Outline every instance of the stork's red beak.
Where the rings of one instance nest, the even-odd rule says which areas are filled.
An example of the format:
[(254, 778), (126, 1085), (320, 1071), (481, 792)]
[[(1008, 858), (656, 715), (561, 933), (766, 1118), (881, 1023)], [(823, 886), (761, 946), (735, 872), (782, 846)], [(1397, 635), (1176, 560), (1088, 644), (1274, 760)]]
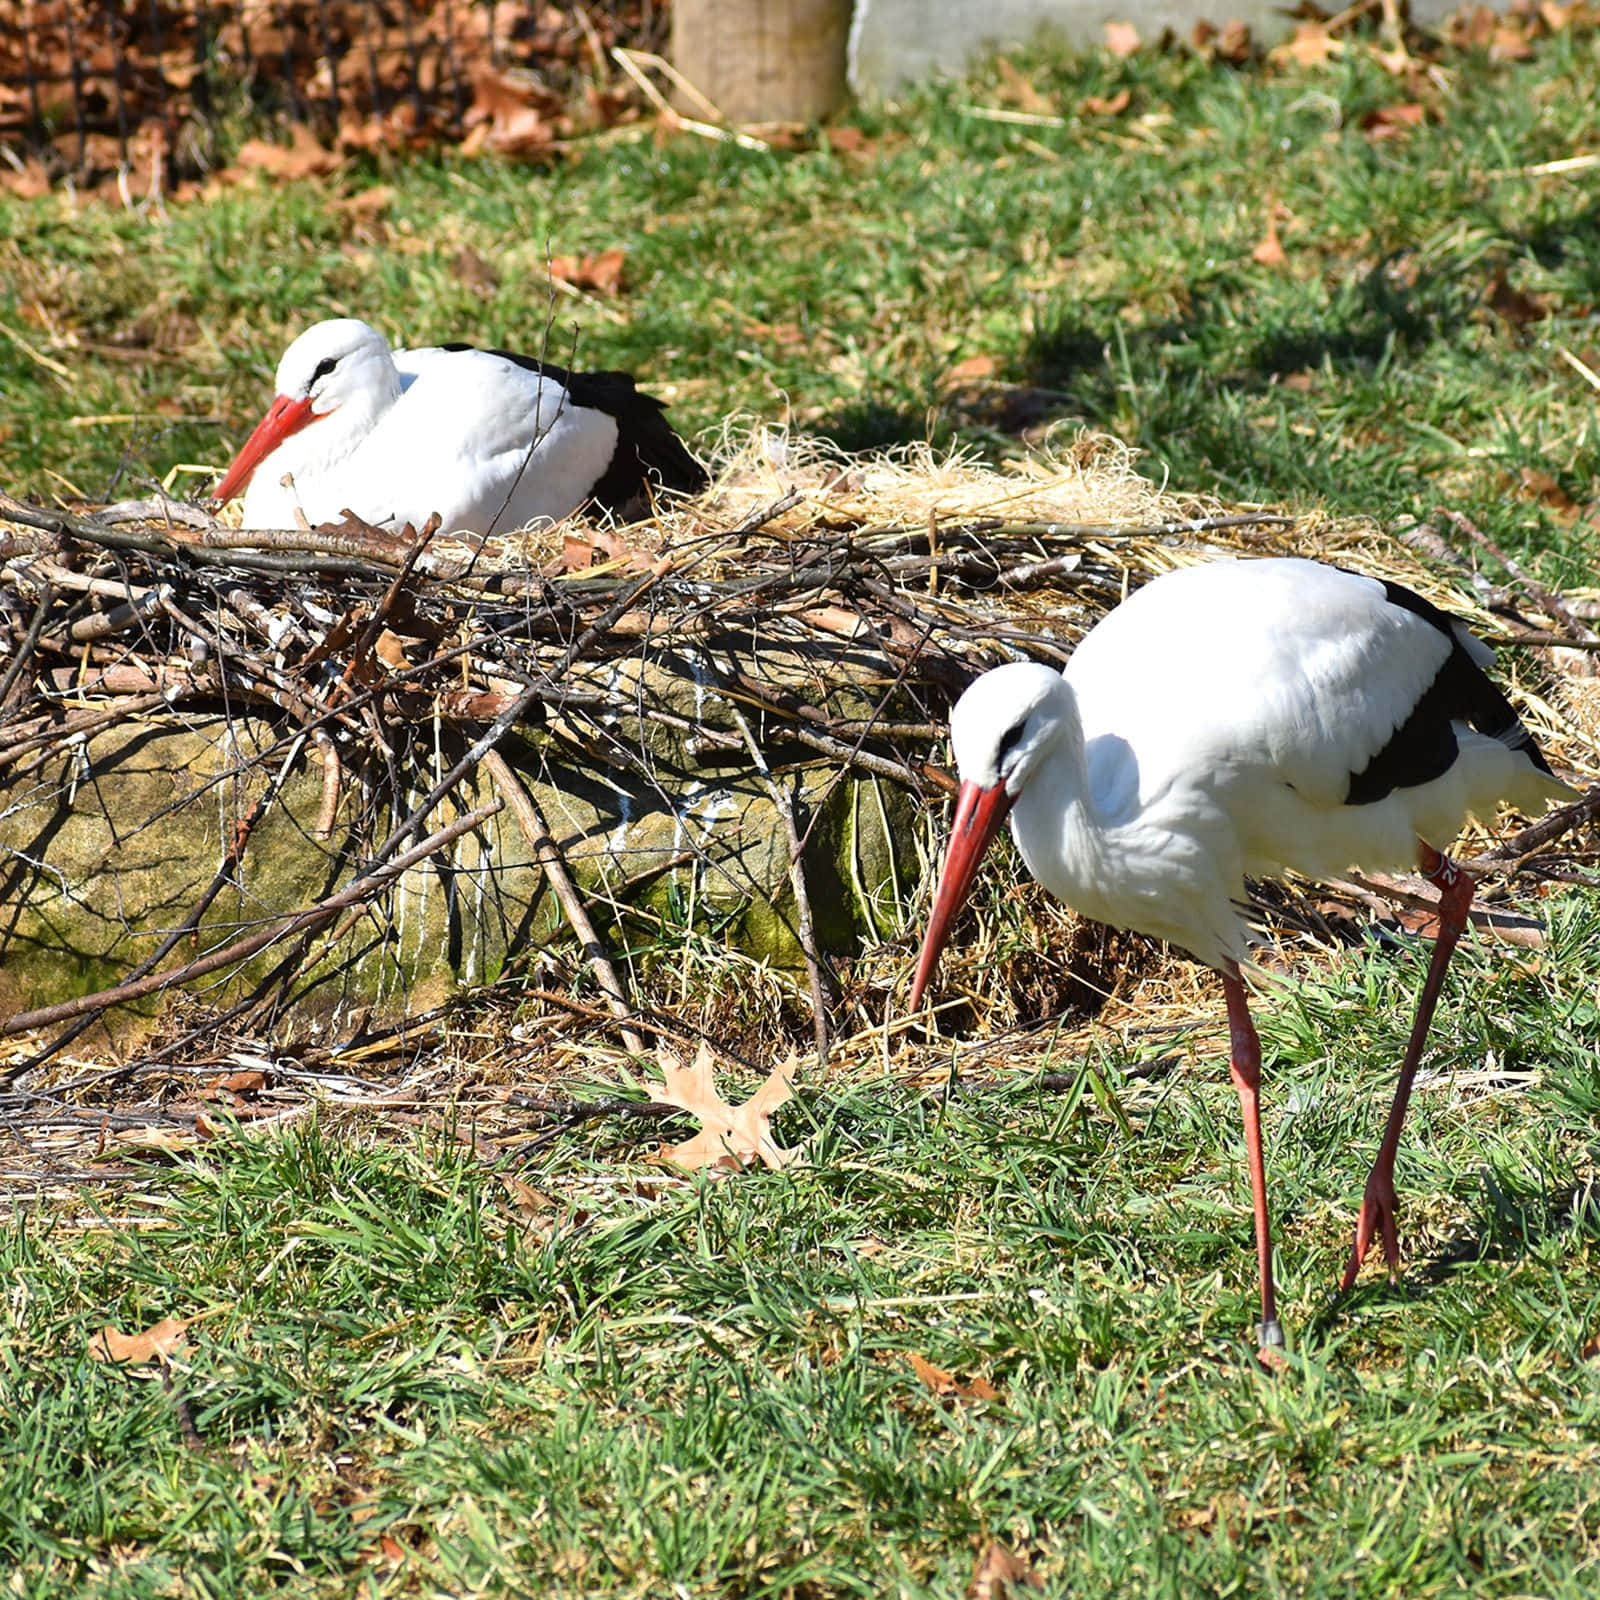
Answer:
[(1002, 780), (987, 790), (969, 782), (961, 784), (950, 838), (927, 930), (922, 945), (909, 1002), (910, 1010), (916, 1010), (936, 968), (952, 923), (965, 900), (987, 848), (1004, 823), (1015, 801)]
[(235, 497), (244, 489), (257, 465), (286, 439), (316, 418), (309, 398), (292, 399), (280, 395), (274, 399), (272, 406), (242, 447), (214, 492), (214, 498), (224, 501)]

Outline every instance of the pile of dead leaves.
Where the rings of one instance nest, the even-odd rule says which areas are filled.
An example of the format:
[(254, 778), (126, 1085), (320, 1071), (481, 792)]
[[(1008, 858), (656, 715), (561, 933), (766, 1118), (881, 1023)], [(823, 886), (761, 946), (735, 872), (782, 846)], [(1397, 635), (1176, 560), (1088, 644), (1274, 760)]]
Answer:
[(9, 159), (0, 163), (0, 188), (23, 194), (44, 192), (61, 176), (135, 195), (172, 194), (217, 169), (212, 121), (243, 87), (253, 105), (300, 130), (285, 158), (287, 175), (299, 175), (310, 152), (398, 149), (445, 140), (521, 156), (546, 154), (583, 127), (608, 124), (630, 111), (630, 97), (605, 90), (612, 47), (655, 48), (663, 35), (665, 7), (626, 0), (572, 7), (527, 0), (161, 0), (130, 7), (89, 7), (76, 0), (35, 0), (19, 21), (0, 30), (0, 135)]

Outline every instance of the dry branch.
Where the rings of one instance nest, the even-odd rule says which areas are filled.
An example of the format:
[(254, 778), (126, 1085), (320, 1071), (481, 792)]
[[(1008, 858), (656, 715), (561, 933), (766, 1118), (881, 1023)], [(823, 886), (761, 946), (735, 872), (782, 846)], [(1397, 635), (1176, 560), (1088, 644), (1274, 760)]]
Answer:
[(341, 912), (371, 897), (399, 875), (502, 810), (503, 802), (498, 800), (469, 812), (400, 855), (370, 868), (340, 891), (249, 936), (167, 973), (151, 974), (99, 992), (0, 1020), (0, 1036), (25, 1032), (146, 997), (161, 990), (188, 983), (228, 967), (237, 966), (259, 952), (294, 935), (317, 930)]
[[(264, 985), (287, 994), (317, 933), (366, 902), (394, 873), (475, 822), (466, 818), (415, 846), (441, 802), (482, 771), (515, 811), (606, 998), (606, 1010), (545, 996), (571, 1032), (621, 1025), (630, 1052), (652, 1033), (692, 1042), (703, 1024), (650, 1011), (648, 993), (630, 997), (507, 741), (566, 752), (674, 808), (697, 762), (764, 784), (784, 831), (819, 1058), (859, 997), (830, 989), (803, 862), (806, 840), (779, 772), (795, 764), (872, 775), (927, 800), (955, 787), (938, 760), (950, 701), (977, 670), (1021, 653), (1058, 662), (1122, 593), (1169, 567), (1236, 549), (1302, 550), (1396, 577), (1466, 614), (1480, 633), (1505, 626), (1506, 598), (1435, 534), (1428, 556), (1448, 568), (1443, 582), (1370, 529), (1300, 531), (1283, 515), (1175, 505), (1119, 467), (1104, 484), (1080, 466), (1033, 480), (938, 464), (871, 463), (791, 486), (766, 462), (743, 482), (727, 476), (703, 503), (660, 511), (652, 526), (462, 541), (359, 524), (265, 533), (228, 529), (197, 508), (160, 500), (91, 514), (0, 498), (4, 577), (0, 596), (0, 781), (69, 784), (94, 736), (136, 718), (158, 727), (196, 710), (252, 715), (271, 735), (208, 786), (249, 779), (255, 804), (193, 905), (175, 912), (160, 948), (118, 986), (0, 1022), (0, 1034), (70, 1022), (74, 1026), (4, 1075), (7, 1081), (44, 1061), (105, 1007), (222, 969), (276, 942), (283, 955)], [(304, 827), (327, 839), (346, 826), (345, 886), (300, 913), (169, 974), (157, 972), (239, 866), (254, 820), (309, 746), (322, 754), (320, 808)], [(1572, 876), (1570, 836), (1600, 816), (1596, 790), (1468, 865)], [(1589, 782), (1599, 777), (1591, 735), (1563, 729), (1551, 663), (1527, 653), (1542, 741)], [(1539, 589), (1507, 562), (1507, 571), (1560, 631), (1518, 630), (1509, 643), (1587, 647), (1579, 607)], [(720, 870), (694, 840), (645, 872)], [(693, 708), (645, 686), (648, 673), (702, 686)], [(180, 1030), (158, 1053), (167, 1062), (208, 1043), (204, 1025)], [(668, 735), (680, 769), (663, 770), (655, 746)]]

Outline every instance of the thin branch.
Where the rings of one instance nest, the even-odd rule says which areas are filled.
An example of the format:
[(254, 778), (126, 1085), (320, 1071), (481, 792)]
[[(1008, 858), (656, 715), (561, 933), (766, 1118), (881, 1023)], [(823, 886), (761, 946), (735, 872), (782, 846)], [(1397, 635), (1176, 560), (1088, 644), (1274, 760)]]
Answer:
[(340, 891), (299, 912), (277, 920), (258, 932), (168, 973), (151, 975), (92, 994), (0, 1020), (0, 1036), (52, 1025), (89, 1012), (131, 1002), (175, 985), (185, 984), (226, 967), (240, 964), (260, 951), (298, 933), (314, 931), (346, 909), (364, 901), (401, 874), (500, 811), (504, 803), (498, 800), (469, 812), (422, 841), (412, 849), (363, 873)]
[(803, 866), (803, 848), (791, 800), (776, 781), (743, 713), (732, 700), (728, 704), (754, 764), (762, 778), (783, 823), (789, 847), (791, 887), (795, 897), (798, 939), (807, 968), (812, 1002), (814, 1035), (818, 1069), (826, 1071), (830, 1031), (827, 997)]
[(625, 1024), (621, 1031), (625, 1047), (634, 1055), (646, 1054), (642, 1039), (631, 1025), (632, 1006), (627, 993), (595, 929), (536, 799), (497, 750), (485, 753), (482, 762), (507, 799), (575, 934), (615, 1017)]

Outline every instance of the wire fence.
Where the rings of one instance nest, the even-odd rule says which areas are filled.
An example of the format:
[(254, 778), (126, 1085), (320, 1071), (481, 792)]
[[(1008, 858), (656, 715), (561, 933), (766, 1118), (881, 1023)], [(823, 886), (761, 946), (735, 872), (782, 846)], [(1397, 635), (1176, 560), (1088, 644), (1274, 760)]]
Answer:
[(550, 96), (569, 96), (585, 74), (603, 70), (605, 52), (614, 42), (657, 49), (667, 28), (664, 6), (656, 1), (556, 5), (534, 0), (0, 0), (0, 156), (16, 171), (31, 158), (53, 178), (122, 169), (161, 159), (175, 176), (198, 175), (213, 162), (218, 119), (243, 110), (308, 124), (324, 136), (344, 135), (359, 145), (363, 126), (385, 125), (401, 138), (458, 138), (484, 74), (527, 69)]

